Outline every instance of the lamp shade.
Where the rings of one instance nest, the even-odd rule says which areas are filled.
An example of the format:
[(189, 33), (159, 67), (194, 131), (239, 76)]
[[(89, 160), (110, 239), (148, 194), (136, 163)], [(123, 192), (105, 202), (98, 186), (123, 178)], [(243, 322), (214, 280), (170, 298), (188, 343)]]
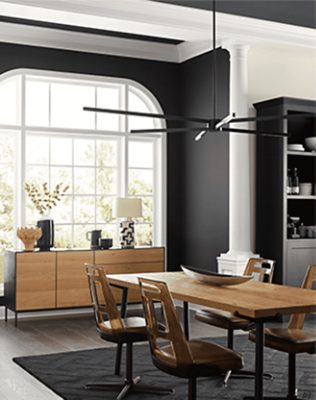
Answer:
[(127, 217), (127, 218), (132, 217), (141, 217), (142, 215), (142, 200), (138, 198), (117, 198), (114, 203), (113, 214), (114, 217), (118, 218)]

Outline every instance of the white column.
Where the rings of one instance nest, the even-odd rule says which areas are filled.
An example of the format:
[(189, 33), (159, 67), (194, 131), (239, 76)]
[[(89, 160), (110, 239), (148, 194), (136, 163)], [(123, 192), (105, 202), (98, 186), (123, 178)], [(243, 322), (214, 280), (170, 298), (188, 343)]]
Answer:
[[(252, 135), (233, 133), (229, 133), (230, 137), (229, 162), (229, 252), (222, 254), (218, 258), (218, 272), (225, 273), (242, 274), (247, 261), (249, 257), (254, 257), (253, 251), (254, 247), (255, 193), (255, 137)], [(240, 117), (244, 116), (248, 116), (248, 62), (247, 57), (249, 46), (244, 44), (231, 43), (225, 46), (230, 51), (230, 112), (235, 114)], [(241, 128), (241, 127), (248, 128), (248, 124), (231, 124), (230, 127)]]

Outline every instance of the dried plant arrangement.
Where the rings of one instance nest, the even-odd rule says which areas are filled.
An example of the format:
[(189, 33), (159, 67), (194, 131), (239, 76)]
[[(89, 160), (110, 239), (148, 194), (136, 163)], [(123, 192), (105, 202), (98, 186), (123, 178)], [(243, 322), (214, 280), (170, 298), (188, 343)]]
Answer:
[(69, 185), (65, 186), (63, 183), (57, 184), (53, 190), (49, 191), (47, 181), (39, 187), (32, 183), (25, 183), (25, 190), (30, 199), (33, 203), (38, 211), (42, 215), (49, 212), (61, 199), (69, 188)]

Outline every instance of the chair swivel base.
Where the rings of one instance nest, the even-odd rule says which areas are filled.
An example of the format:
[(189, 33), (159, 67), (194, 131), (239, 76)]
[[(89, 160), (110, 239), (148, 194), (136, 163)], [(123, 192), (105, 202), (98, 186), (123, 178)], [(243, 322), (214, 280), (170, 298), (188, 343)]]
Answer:
[[(286, 397), (274, 396), (265, 396), (264, 395), (263, 400), (304, 400), (296, 396), (298, 396), (298, 391), (299, 390), (295, 389), (295, 394), (290, 395), (289, 393)], [(253, 396), (246, 396), (248, 397), (244, 397), (243, 400), (255, 400), (255, 397)]]
[(150, 393), (154, 394), (163, 395), (174, 394), (174, 389), (157, 387), (150, 385), (145, 385), (139, 384), (141, 377), (139, 376), (130, 380), (125, 378), (124, 384), (114, 383), (97, 383), (87, 384), (84, 389), (90, 390), (107, 391), (111, 391), (120, 390), (119, 394), (117, 395), (116, 400), (122, 400), (130, 393), (136, 392), (141, 393)]
[[(228, 380), (231, 379), (254, 379), (255, 377), (255, 371), (241, 370), (237, 372), (228, 371), (225, 376), (224, 381), (224, 385), (227, 386)], [(273, 375), (268, 373), (264, 373), (263, 376), (264, 379), (272, 380), (273, 379)]]

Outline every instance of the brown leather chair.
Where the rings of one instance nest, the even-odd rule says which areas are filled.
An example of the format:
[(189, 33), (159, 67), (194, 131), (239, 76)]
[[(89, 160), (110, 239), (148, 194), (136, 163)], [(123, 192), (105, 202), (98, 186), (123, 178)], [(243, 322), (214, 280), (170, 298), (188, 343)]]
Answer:
[[(243, 365), (242, 357), (238, 353), (219, 345), (202, 341), (192, 340), (188, 341), (185, 337), (178, 319), (172, 299), (166, 284), (162, 282), (139, 278), (145, 317), (146, 317), (149, 340), (152, 358), (154, 365), (159, 369), (167, 373), (178, 377), (187, 378), (189, 381), (189, 392), (188, 396), (189, 400), (196, 400), (196, 377), (208, 377), (214, 375), (218, 375), (229, 370), (238, 371)], [(154, 303), (161, 303), (165, 329), (161, 329), (156, 315)], [(163, 343), (159, 340), (162, 339)]]
[(100, 265), (85, 265), (86, 269), (91, 297), (93, 307), (97, 326), (97, 331), (102, 339), (119, 344), (126, 344), (126, 367), (124, 383), (112, 384), (114, 383), (92, 383), (85, 386), (86, 389), (99, 390), (121, 390), (115, 400), (121, 400), (130, 392), (140, 392), (162, 394), (168, 394), (173, 393), (173, 389), (157, 388), (152, 386), (139, 384), (141, 378), (140, 376), (133, 378), (132, 360), (133, 356), (133, 343), (147, 341), (147, 335), (146, 322), (144, 318), (136, 317), (121, 318), (119, 311), (117, 308), (114, 297), (104, 271), (104, 266)]
[[(234, 330), (240, 330), (248, 331), (254, 328), (254, 323), (233, 313), (217, 309), (209, 308), (196, 311), (195, 318), (198, 320), (207, 324), (227, 330), (227, 348), (233, 349)], [(272, 282), (275, 264), (275, 261), (262, 258), (250, 258), (248, 261), (244, 271), (244, 275), (253, 275), (254, 279), (261, 282), (266, 281), (270, 283)], [(232, 377), (239, 378), (253, 378), (256, 374), (252, 371), (241, 370)], [(226, 384), (231, 375), (231, 371), (225, 375), (224, 384)], [(270, 379), (273, 377), (269, 374), (264, 374), (265, 377)]]
[[(265, 346), (277, 350), (288, 353), (288, 395), (284, 399), (292, 400), (297, 399), (296, 378), (296, 354), (303, 353), (316, 354), (316, 334), (303, 329), (305, 314), (294, 314), (291, 317), (287, 328), (266, 328), (264, 331)], [(302, 284), (302, 288), (308, 289), (312, 289), (313, 285), (316, 281), (316, 265), (309, 265)], [(249, 334), (249, 340), (256, 342), (256, 337), (255, 332), (253, 329)]]

